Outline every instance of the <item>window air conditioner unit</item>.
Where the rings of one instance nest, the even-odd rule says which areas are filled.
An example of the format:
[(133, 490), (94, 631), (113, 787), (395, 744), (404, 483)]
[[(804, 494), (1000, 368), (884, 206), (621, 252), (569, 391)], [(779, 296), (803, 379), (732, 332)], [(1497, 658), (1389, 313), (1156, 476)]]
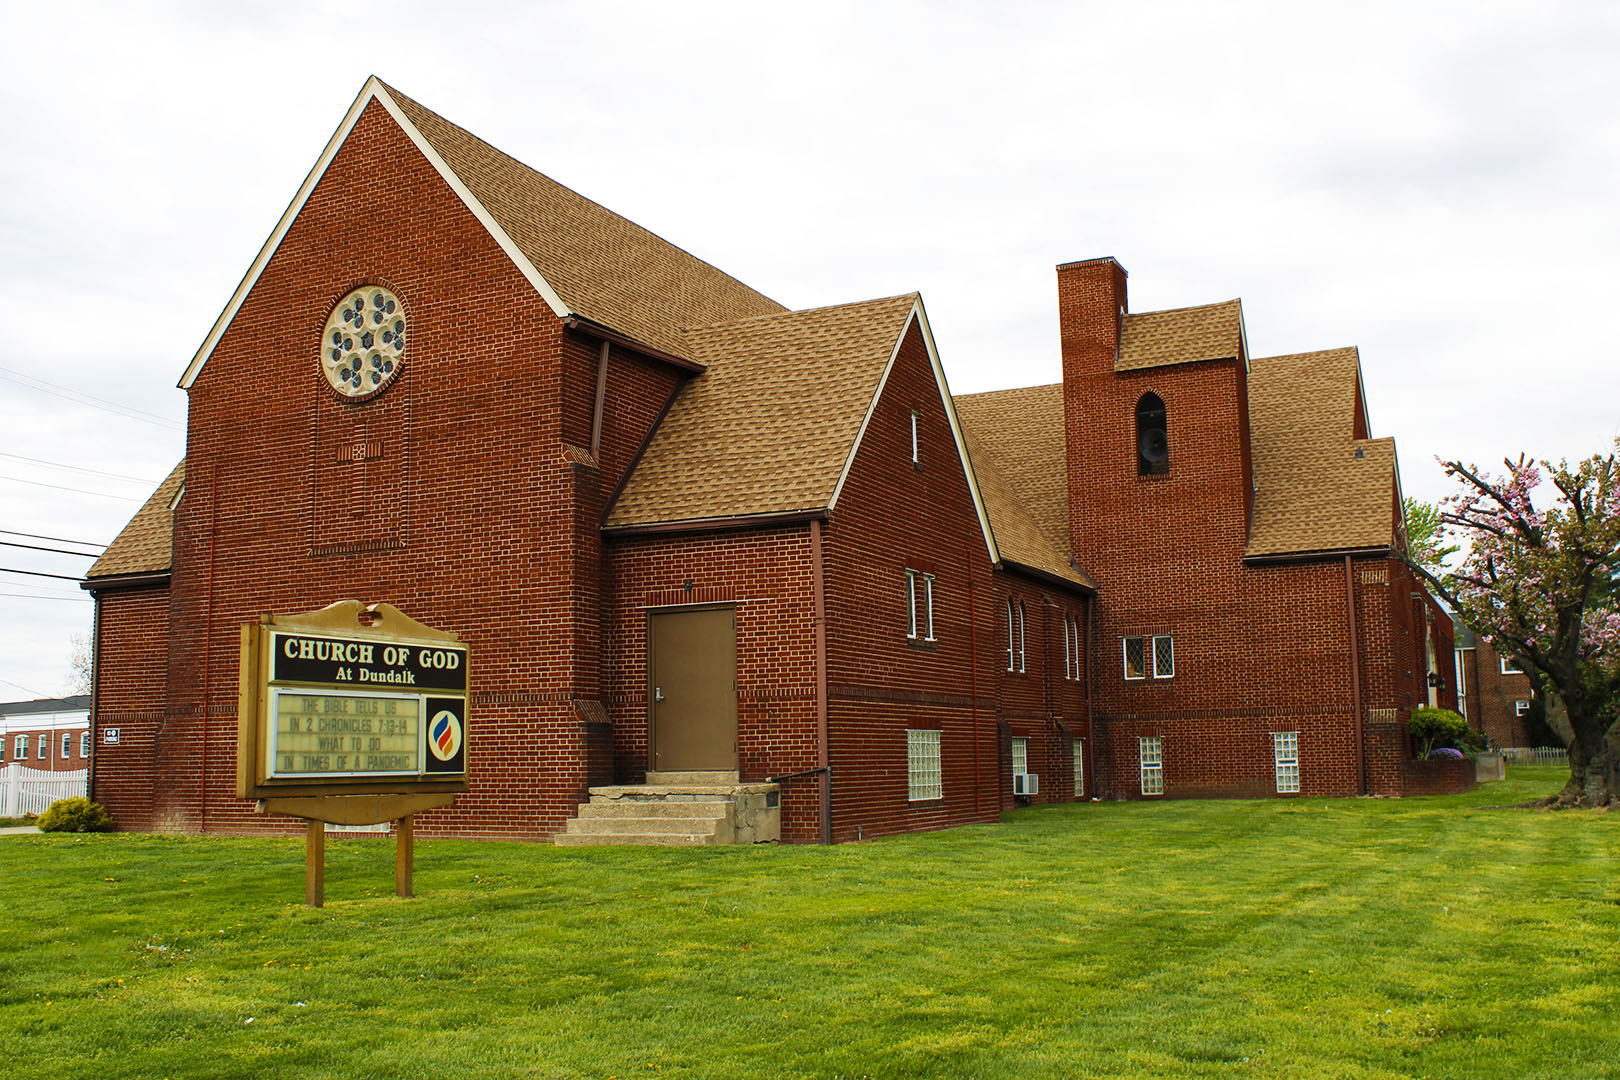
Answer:
[(1015, 773), (1013, 777), (1015, 795), (1034, 795), (1038, 793), (1038, 775), (1029, 773)]

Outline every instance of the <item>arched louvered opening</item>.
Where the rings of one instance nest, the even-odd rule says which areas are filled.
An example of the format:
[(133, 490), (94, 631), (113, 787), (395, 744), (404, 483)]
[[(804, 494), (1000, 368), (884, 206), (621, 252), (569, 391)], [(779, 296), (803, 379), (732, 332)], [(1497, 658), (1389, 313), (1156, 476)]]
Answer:
[(1136, 439), (1138, 475), (1166, 475), (1169, 470), (1169, 460), (1166, 411), (1164, 402), (1157, 394), (1150, 392), (1143, 395), (1136, 406)]

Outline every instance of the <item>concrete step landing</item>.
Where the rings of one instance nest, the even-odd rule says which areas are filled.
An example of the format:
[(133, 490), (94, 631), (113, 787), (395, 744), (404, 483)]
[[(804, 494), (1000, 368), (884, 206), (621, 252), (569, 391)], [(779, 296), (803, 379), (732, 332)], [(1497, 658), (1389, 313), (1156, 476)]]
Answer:
[(770, 784), (737, 782), (735, 773), (664, 773), (648, 773), (650, 782), (643, 785), (617, 785), (589, 788), (590, 800), (553, 840), (558, 846), (620, 845), (665, 845), (692, 846), (772, 842), (780, 839), (779, 786)]

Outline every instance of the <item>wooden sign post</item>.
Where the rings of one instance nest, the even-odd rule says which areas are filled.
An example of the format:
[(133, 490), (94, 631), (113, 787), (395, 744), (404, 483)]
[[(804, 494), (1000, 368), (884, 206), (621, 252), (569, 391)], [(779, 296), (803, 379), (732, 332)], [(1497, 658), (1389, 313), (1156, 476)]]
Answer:
[(456, 635), (424, 626), (389, 605), (343, 601), (311, 614), (265, 617), (242, 628), (237, 786), (241, 797), (258, 799), (258, 811), (306, 819), (306, 904), (319, 907), (324, 901), (325, 824), (358, 825), (397, 821), (395, 886), (400, 897), (413, 895), (415, 813), (451, 805), (457, 793), (467, 791), (467, 699), (469, 653)]

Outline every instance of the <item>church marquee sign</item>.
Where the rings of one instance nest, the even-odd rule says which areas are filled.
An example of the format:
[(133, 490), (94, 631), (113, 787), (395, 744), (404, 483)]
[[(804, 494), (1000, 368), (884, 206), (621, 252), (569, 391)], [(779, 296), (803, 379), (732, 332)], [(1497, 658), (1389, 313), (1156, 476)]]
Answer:
[(426, 627), (386, 603), (364, 607), (356, 601), (344, 601), (305, 615), (267, 616), (242, 628), (238, 755), (238, 794), (247, 798), (466, 791), (468, 650), (455, 635)]

